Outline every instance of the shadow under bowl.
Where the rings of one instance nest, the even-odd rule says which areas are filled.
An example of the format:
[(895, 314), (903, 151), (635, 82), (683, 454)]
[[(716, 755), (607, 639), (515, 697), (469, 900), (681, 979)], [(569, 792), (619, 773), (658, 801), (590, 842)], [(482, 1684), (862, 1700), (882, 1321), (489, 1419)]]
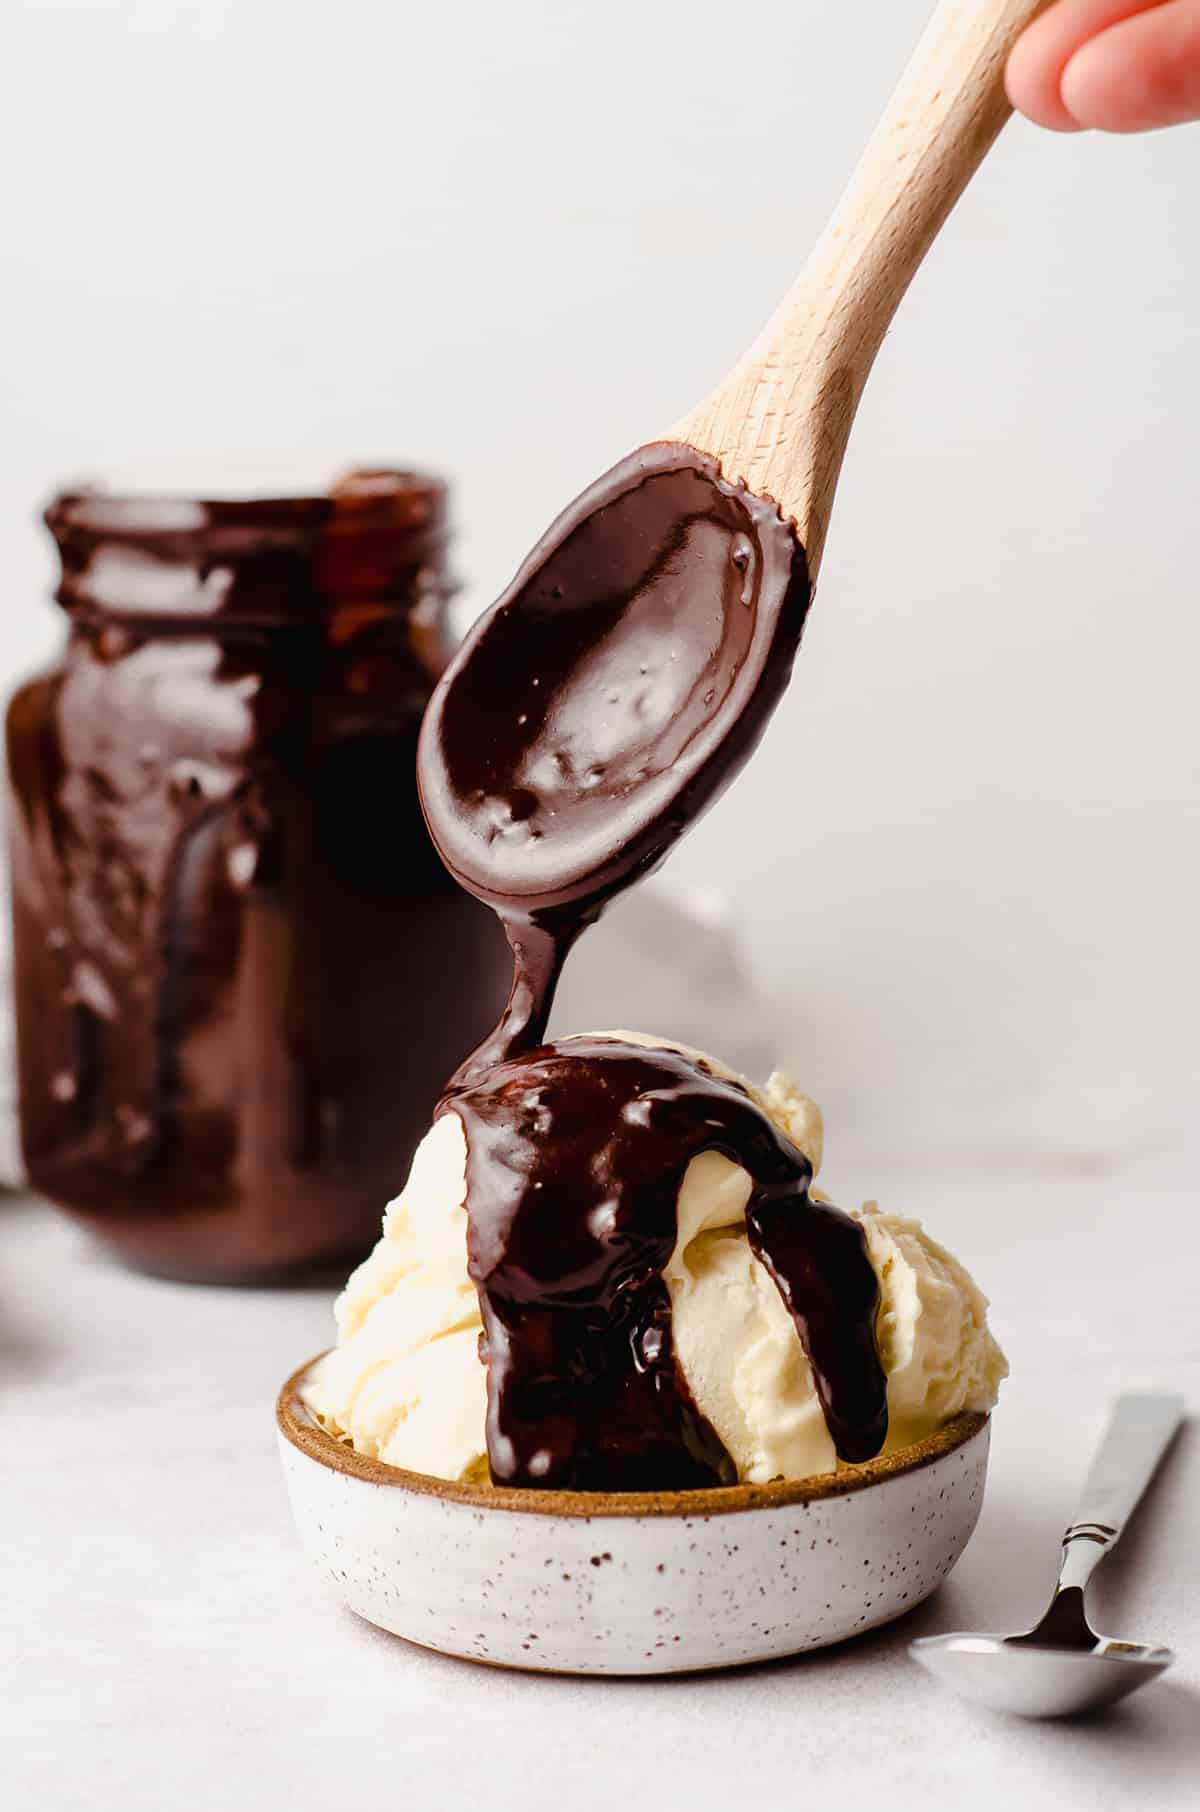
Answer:
[(796, 1481), (663, 1493), (581, 1493), (471, 1485), (405, 1471), (362, 1456), (325, 1432), (306, 1407), (303, 1390), (315, 1359), (287, 1380), (277, 1402), (279, 1446), (293, 1514), (304, 1546), (341, 1599), (365, 1620), (427, 1648), (479, 1662), (564, 1674), (642, 1675), (680, 1672), (758, 1662), (828, 1645), (886, 1623), (912, 1609), (934, 1591), (963, 1553), (982, 1508), (990, 1432), (988, 1416), (965, 1412), (922, 1441), (850, 1470)]

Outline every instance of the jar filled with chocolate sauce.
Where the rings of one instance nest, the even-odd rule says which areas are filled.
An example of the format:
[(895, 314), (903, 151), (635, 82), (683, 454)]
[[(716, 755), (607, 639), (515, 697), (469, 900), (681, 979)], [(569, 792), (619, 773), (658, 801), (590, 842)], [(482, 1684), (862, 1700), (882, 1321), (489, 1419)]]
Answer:
[(413, 762), (422, 709), (448, 657), (445, 488), (424, 476), (378, 470), (353, 474), (323, 494), (213, 500), (82, 490), (59, 495), (45, 513), (60, 554), (68, 642), (60, 665), (20, 689), (7, 715), (21, 1142), (31, 1182), (138, 1268), (194, 1280), (269, 1280), (367, 1249), (449, 1073), (502, 1009), (510, 978), (509, 953), (490, 913), (451, 882), (428, 840), (417, 799)]

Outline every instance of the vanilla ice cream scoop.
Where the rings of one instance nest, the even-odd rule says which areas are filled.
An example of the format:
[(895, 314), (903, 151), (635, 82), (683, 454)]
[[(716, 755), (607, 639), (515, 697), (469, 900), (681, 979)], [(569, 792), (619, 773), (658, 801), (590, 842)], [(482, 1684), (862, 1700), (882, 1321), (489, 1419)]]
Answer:
[[(338, 1344), (316, 1368), (308, 1389), (309, 1406), (328, 1430), (364, 1454), (404, 1468), (451, 1479), (487, 1479), (487, 1372), (480, 1356), (481, 1312), (467, 1262), (467, 1142), (462, 1119), (451, 1108), (440, 1115), (418, 1149), (403, 1193), (386, 1210), (381, 1238), (369, 1258), (353, 1273), (336, 1305)], [(692, 1158), (678, 1194), (676, 1244), (663, 1273), (670, 1299), (675, 1358), (694, 1403), (724, 1444), (742, 1482), (798, 1478), (834, 1470), (839, 1462), (804, 1346), (776, 1283), (750, 1247), (745, 1218), (752, 1180), (742, 1167), (715, 1150)], [(1008, 1367), (987, 1326), (986, 1300), (963, 1267), (915, 1222), (866, 1205), (857, 1216), (880, 1295), (875, 1334), (887, 1386), (888, 1449), (914, 1442), (963, 1410), (988, 1411)], [(761, 1091), (742, 1083), (752, 1101), (817, 1171), (823, 1154), (820, 1110), (778, 1072)], [(679, 1050), (665, 1042), (614, 1032), (623, 1043)], [(718, 1063), (696, 1057), (714, 1075), (731, 1077)]]

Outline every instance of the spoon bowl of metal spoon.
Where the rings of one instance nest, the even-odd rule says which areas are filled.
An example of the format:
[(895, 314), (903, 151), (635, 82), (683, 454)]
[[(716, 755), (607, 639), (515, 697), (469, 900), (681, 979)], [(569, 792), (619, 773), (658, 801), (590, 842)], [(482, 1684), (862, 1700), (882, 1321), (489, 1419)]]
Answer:
[(931, 1675), (960, 1696), (1000, 1712), (1035, 1718), (1063, 1717), (1096, 1710), (1113, 1703), (1160, 1675), (1175, 1659), (1171, 1649), (1097, 1635), (1087, 1620), (1084, 1598), (1086, 1584), (1101, 1559), (1115, 1545), (1180, 1424), (1183, 1406), (1179, 1398), (1161, 1393), (1119, 1396), (1106, 1434), (1088, 1477), (1079, 1514), (1064, 1534), (1059, 1579), (1049, 1608), (1033, 1630), (1008, 1636), (982, 1633), (956, 1632), (915, 1640), (908, 1651)]

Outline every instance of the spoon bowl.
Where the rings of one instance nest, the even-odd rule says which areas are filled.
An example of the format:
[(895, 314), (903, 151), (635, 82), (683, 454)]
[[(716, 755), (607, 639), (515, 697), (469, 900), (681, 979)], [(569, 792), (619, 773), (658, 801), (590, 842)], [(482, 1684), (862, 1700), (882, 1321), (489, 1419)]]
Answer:
[(1020, 1638), (980, 1633), (957, 1632), (915, 1640), (909, 1652), (926, 1671), (961, 1697), (997, 1711), (1027, 1717), (1054, 1718), (1076, 1715), (1112, 1704), (1158, 1676), (1175, 1660), (1171, 1649), (1097, 1637), (1092, 1648), (1036, 1646)]
[(560, 516), (520, 569), (510, 587), (471, 631), (439, 684), (424, 719), (417, 769), (426, 817), (440, 855), (462, 886), (511, 919), (598, 907), (622, 886), (657, 865), (681, 832), (730, 780), (751, 752), (787, 682), (810, 598), (805, 557), (775, 507), (722, 479), (716, 462), (677, 445), (646, 446), (603, 477)]

